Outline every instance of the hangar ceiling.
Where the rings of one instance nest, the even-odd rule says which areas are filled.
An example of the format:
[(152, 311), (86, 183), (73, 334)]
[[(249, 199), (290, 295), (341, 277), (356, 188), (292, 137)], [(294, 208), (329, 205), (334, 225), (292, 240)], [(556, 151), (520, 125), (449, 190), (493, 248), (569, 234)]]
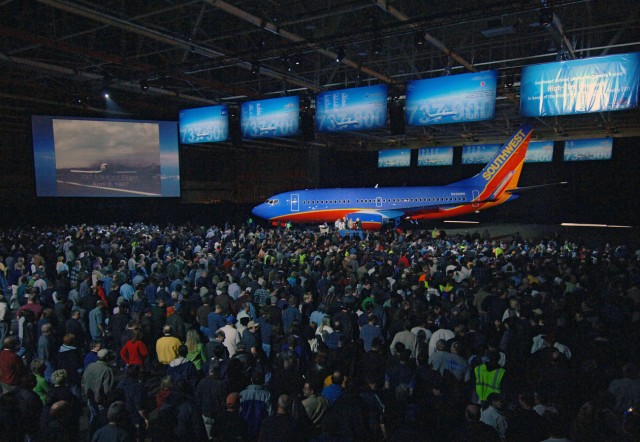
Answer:
[[(184, 0), (0, 0), (0, 132), (30, 132), (30, 115), (36, 114), (177, 120), (178, 110), (226, 102), (232, 109), (247, 99), (300, 95), (306, 112), (313, 113), (316, 92), (388, 82), (396, 106), (402, 106), (406, 81), (495, 68), (499, 74), (496, 118), (492, 121), (424, 127), (407, 127), (403, 135), (393, 135), (389, 129), (333, 135), (316, 134), (313, 144), (347, 150), (388, 148), (395, 146), (426, 146), (501, 141), (522, 121), (518, 114), (520, 72), (523, 66), (559, 60), (640, 51), (640, 3), (636, 0), (533, 0), (527, 1), (427, 0)], [(585, 136), (640, 136), (639, 110), (573, 116), (540, 118), (532, 121), (539, 139), (560, 139)], [(303, 148), (302, 139), (283, 139), (243, 142), (263, 148)], [(108, 87), (112, 100), (108, 105), (99, 93)]]

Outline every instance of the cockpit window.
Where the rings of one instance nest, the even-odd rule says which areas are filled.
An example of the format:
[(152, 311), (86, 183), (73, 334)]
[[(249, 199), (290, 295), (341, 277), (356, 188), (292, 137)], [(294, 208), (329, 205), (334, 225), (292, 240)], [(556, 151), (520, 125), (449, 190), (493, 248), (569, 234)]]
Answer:
[(274, 205), (278, 204), (279, 200), (275, 199), (270, 199), (266, 201), (265, 202), (265, 203), (273, 206)]

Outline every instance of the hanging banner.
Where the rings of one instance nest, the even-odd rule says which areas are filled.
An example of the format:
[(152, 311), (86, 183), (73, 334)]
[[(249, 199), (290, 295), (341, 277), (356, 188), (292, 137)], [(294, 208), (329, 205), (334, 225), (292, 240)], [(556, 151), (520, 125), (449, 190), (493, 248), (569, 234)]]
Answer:
[(220, 105), (190, 109), (184, 109), (179, 112), (179, 122), (180, 142), (183, 144), (190, 144), (225, 141), (228, 139), (229, 131), (228, 112), (227, 105)]
[(411, 149), (394, 149), (392, 150), (382, 150), (378, 152), (378, 168), (399, 167), (409, 167), (411, 159)]
[(241, 130), (243, 138), (256, 138), (285, 137), (298, 135), (300, 130), (299, 100), (298, 96), (285, 97), (245, 102), (241, 106)]
[(387, 99), (388, 89), (387, 85), (374, 85), (364, 87), (344, 89), (319, 93), (316, 98), (315, 123), (317, 132), (334, 132), (370, 130), (384, 128), (387, 123)]
[(610, 160), (612, 157), (612, 151), (613, 139), (609, 138), (602, 138), (598, 139), (568, 140), (565, 142), (564, 155), (564, 161), (579, 161), (602, 160)]
[(458, 75), (411, 81), (407, 84), (407, 90), (405, 110), (405, 120), (408, 125), (417, 126), (478, 121), (494, 119), (495, 110), (497, 71), (476, 72)]
[(640, 52), (615, 55), (527, 66), (522, 69), (520, 92), (520, 112), (522, 116), (533, 117), (563, 115), (631, 109), (637, 107), (638, 91), (640, 76)]
[(440, 147), (422, 148), (418, 150), (418, 159), (417, 166), (449, 166), (453, 164), (453, 146), (447, 146), (445, 147)]
[(466, 165), (471, 164), (487, 164), (498, 152), (498, 150), (503, 146), (500, 144), (481, 144), (477, 145), (467, 145), (463, 146), (462, 155), (462, 164)]
[(526, 163), (543, 162), (552, 162), (553, 158), (554, 146), (554, 141), (533, 141), (529, 143), (525, 160)]

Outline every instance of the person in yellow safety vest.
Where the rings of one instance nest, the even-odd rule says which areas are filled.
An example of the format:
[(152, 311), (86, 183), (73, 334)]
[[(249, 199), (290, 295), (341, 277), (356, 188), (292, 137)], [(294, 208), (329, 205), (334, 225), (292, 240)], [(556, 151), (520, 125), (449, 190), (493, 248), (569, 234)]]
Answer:
[(499, 246), (501, 245), (499, 245), (494, 248), (494, 254), (496, 258), (500, 256), (500, 255), (504, 253), (504, 249)]
[(446, 281), (446, 284), (440, 284), (439, 287), (440, 292), (442, 297), (449, 295), (454, 289), (454, 287), (450, 282)]
[(500, 393), (502, 381), (505, 373), (505, 369), (499, 366), (500, 355), (497, 351), (493, 350), (487, 353), (488, 361), (484, 364), (480, 365), (474, 368), (475, 382), (475, 389), (479, 399), (484, 404), (487, 400), (488, 396), (492, 393)]
[(420, 274), (418, 281), (422, 283), (423, 283), (425, 289), (429, 288), (428, 276), (428, 272), (422, 272), (424, 273)]

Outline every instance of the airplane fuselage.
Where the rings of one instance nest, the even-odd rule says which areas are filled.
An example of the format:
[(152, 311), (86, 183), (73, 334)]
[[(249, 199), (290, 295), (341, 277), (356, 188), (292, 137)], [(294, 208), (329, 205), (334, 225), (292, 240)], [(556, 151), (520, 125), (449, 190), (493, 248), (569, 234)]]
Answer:
[[(350, 188), (298, 190), (279, 194), (253, 209), (253, 213), (257, 216), (276, 222), (316, 223), (331, 222), (354, 213), (360, 218), (365, 228), (376, 228), (392, 219), (400, 219), (404, 217), (415, 219), (438, 219), (471, 213), (499, 203), (495, 201), (475, 204), (471, 201), (480, 194), (481, 189), (452, 186), (394, 187), (376, 188)], [(362, 221), (362, 217), (369, 220)]]
[(516, 189), (532, 130), (530, 126), (522, 126), (503, 146), (478, 174), (470, 178), (444, 186), (315, 189), (299, 190), (281, 193), (270, 198), (253, 209), (253, 214), (275, 223), (314, 223), (333, 222), (340, 218), (359, 219), (364, 229), (376, 229), (390, 221), (447, 218), (479, 211), (500, 204), (517, 197), (512, 192)]

